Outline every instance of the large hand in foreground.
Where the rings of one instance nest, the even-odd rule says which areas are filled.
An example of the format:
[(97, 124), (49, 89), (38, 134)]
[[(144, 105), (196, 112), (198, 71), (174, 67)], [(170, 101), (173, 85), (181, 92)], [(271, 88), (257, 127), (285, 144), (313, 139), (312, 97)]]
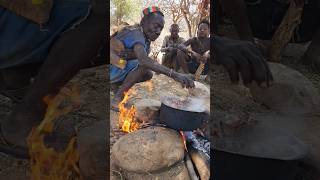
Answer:
[(260, 86), (269, 86), (273, 79), (272, 75), (268, 66), (264, 58), (259, 50), (254, 44), (250, 42), (234, 40), (226, 38), (218, 37), (213, 37), (213, 41), (212, 41), (214, 49), (213, 48), (214, 63), (219, 65), (223, 65), (228, 71), (230, 78), (232, 82), (238, 82), (240, 73), (244, 84), (247, 85), (255, 81)]

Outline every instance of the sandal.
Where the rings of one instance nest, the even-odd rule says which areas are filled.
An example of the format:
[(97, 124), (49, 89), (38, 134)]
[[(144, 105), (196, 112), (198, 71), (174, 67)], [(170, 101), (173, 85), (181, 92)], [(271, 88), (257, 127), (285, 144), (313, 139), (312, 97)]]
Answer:
[(8, 142), (4, 137), (2, 131), (0, 127), (0, 152), (3, 153), (10, 155), (16, 158), (23, 159), (29, 159), (29, 153), (28, 148), (19, 146)]

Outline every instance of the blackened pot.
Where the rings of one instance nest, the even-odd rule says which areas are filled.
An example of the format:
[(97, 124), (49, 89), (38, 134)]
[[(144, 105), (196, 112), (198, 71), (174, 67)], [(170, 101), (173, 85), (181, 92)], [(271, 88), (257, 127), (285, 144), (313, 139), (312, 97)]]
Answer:
[(226, 152), (222, 151), (212, 150), (211, 148), (212, 153), (211, 155), (212, 163), (211, 161), (212, 172), (213, 176), (212, 179), (217, 180), (301, 180), (301, 174), (298, 161), (296, 160), (281, 160), (261, 158), (245, 156)]
[(208, 114), (204, 112), (194, 112), (181, 110), (170, 107), (162, 103), (160, 109), (160, 116), (159, 123), (165, 125), (170, 128), (180, 131), (189, 131), (194, 130), (198, 128), (202, 125), (202, 121), (203, 122), (209, 118)]

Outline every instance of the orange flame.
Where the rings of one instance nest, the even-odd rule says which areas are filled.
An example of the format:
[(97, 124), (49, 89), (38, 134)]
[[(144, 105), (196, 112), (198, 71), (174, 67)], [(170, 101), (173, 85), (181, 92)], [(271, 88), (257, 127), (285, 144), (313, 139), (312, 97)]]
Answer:
[(125, 105), (128, 101), (131, 95), (135, 94), (135, 92), (131, 89), (125, 93), (124, 99), (120, 102), (119, 107), (119, 126), (121, 130), (128, 133), (138, 130), (140, 124), (135, 121), (136, 109), (133, 105), (128, 109), (125, 106)]
[(71, 105), (63, 108), (59, 107), (66, 98), (67, 97), (77, 101), (79, 100), (78, 95), (74, 89), (70, 91), (69, 89), (62, 89), (59, 95), (54, 98), (47, 96), (43, 99), (48, 105), (47, 111), (44, 119), (38, 127), (33, 128), (27, 139), (29, 150), (31, 166), (31, 180), (49, 180), (56, 179), (54, 180), (77, 179), (82, 179), (78, 165), (79, 155), (76, 149), (76, 138), (74, 137), (71, 139), (65, 151), (61, 153), (56, 152), (53, 148), (49, 148), (45, 145), (44, 140), (45, 136), (53, 131), (54, 124), (54, 120), (58, 117), (67, 113), (71, 111), (72, 107)]

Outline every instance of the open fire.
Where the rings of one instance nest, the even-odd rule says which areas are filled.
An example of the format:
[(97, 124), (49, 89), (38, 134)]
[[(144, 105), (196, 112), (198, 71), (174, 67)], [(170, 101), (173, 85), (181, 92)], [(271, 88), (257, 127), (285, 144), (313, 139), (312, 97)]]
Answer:
[(79, 170), (78, 164), (79, 158), (79, 154), (76, 148), (76, 139), (75, 137), (70, 140), (68, 145), (64, 152), (58, 152), (53, 148), (47, 147), (44, 141), (45, 136), (52, 133), (54, 126), (54, 122), (58, 117), (67, 113), (73, 109), (72, 105), (68, 105), (62, 108), (60, 107), (64, 100), (70, 98), (72, 102), (78, 102), (79, 98), (78, 97), (77, 91), (66, 89), (65, 88), (60, 91), (62, 92), (54, 98), (47, 96), (44, 100), (48, 105), (47, 111), (44, 119), (38, 127), (34, 128), (28, 137), (27, 141), (29, 149), (31, 169), (31, 180), (49, 180), (53, 179), (57, 180), (74, 179), (82, 179)]
[(129, 99), (132, 95), (136, 94), (136, 92), (131, 89), (129, 89), (125, 94), (124, 99), (120, 102), (119, 107), (119, 128), (123, 131), (129, 133), (138, 130), (139, 126), (139, 123), (135, 121), (136, 109), (133, 105), (129, 108), (128, 108), (125, 106)]

